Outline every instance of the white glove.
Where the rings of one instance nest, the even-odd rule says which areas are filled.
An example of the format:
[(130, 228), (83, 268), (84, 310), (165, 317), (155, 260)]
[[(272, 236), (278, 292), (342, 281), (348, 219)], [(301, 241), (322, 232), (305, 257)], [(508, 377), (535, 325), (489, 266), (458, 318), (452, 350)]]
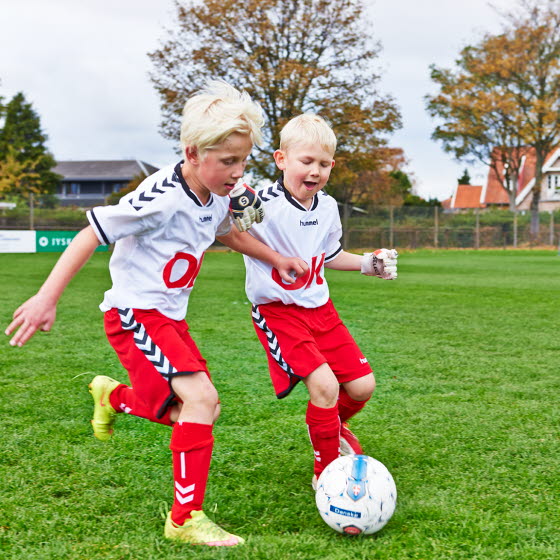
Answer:
[(229, 208), (236, 226), (240, 232), (247, 231), (253, 224), (262, 222), (264, 215), (264, 206), (262, 200), (254, 190), (244, 183), (235, 186), (229, 194), (230, 200)]
[(362, 258), (361, 265), (361, 273), (370, 276), (375, 276), (387, 280), (392, 280), (397, 278), (397, 262), (398, 254), (396, 250), (392, 249), (380, 249), (372, 253), (365, 253)]

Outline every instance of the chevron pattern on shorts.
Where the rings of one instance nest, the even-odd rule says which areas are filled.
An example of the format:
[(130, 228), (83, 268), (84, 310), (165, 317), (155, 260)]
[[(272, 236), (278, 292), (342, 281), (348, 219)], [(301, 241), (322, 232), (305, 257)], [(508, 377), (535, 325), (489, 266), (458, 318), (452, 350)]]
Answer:
[(170, 363), (161, 350), (152, 340), (146, 331), (144, 326), (136, 321), (133, 311), (129, 308), (117, 310), (121, 319), (121, 325), (124, 330), (130, 330), (134, 332), (134, 341), (136, 345), (162, 376), (167, 377), (178, 372)]
[[(173, 182), (168, 182), (167, 177), (166, 177), (161, 184), (155, 183), (151, 189), (147, 189), (141, 192), (138, 197), (129, 199), (129, 202), (137, 212), (142, 209), (146, 203), (153, 201), (157, 195), (166, 192), (166, 189), (173, 188), (177, 186), (177, 184)], [(175, 179), (177, 175), (173, 174), (173, 179)]]
[(255, 323), (266, 335), (268, 341), (268, 345), (270, 353), (279, 366), (290, 375), (293, 375), (293, 370), (283, 359), (279, 343), (275, 335), (271, 332), (266, 323), (265, 319), (260, 312), (257, 305), (252, 305), (252, 316)]

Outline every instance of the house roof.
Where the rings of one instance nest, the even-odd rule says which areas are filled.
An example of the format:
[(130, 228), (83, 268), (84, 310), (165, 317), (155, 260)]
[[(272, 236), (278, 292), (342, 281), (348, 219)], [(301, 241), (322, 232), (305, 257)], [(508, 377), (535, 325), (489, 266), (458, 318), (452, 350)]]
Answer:
[[(517, 205), (523, 200), (531, 190), (533, 186), (536, 173), (536, 153), (533, 147), (520, 148), (522, 157), (517, 186), (515, 190)], [(496, 165), (498, 174), (491, 166), (489, 169), (487, 182), (483, 191), (481, 201), (485, 204), (506, 204), (510, 201), (506, 190), (502, 185), (499, 177), (504, 175), (504, 166), (499, 160)], [(559, 156), (559, 150), (555, 149), (548, 154), (543, 165), (543, 171), (547, 171), (547, 169), (554, 165)]]
[(86, 160), (82, 161), (58, 161), (56, 166), (53, 171), (58, 174), (62, 175), (66, 181), (73, 180), (77, 180), (81, 181), (88, 180), (102, 180), (129, 181), (135, 176), (142, 173), (149, 175), (157, 171), (158, 168), (147, 163), (137, 160)]
[[(507, 191), (502, 184), (500, 177), (504, 178), (504, 166), (496, 154), (496, 169), (489, 167), (487, 182), (483, 190), (481, 201), (485, 204), (491, 204), (500, 205), (509, 203), (509, 196)], [(522, 191), (535, 176), (536, 160), (534, 149), (528, 148), (520, 148), (521, 163), (518, 180), (515, 190), (516, 196)], [(497, 148), (493, 151), (497, 154)]]
[(483, 186), (463, 185), (458, 185), (452, 197), (451, 201), (450, 208), (455, 209), (462, 209), (481, 208), (485, 206), (480, 201)]

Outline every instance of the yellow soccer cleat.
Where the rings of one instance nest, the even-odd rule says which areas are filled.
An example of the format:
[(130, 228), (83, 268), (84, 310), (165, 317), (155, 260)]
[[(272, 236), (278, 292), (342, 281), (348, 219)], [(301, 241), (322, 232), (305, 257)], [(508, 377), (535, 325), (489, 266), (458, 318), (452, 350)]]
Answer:
[(205, 515), (204, 511), (198, 510), (191, 511), (192, 518), (185, 521), (184, 525), (178, 526), (171, 518), (171, 511), (167, 516), (164, 533), (166, 538), (177, 541), (195, 545), (220, 546), (235, 546), (244, 543), (244, 539), (238, 536), (229, 533), (217, 525)]
[(116, 417), (116, 412), (110, 403), (109, 397), (111, 392), (121, 383), (107, 376), (100, 375), (95, 377), (89, 385), (89, 389), (94, 401), (94, 409), (93, 418), (91, 421), (95, 437), (102, 441), (107, 441), (112, 437), (113, 431), (113, 427)]
[(317, 475), (314, 474), (311, 481), (312, 490), (317, 491), (318, 479)]

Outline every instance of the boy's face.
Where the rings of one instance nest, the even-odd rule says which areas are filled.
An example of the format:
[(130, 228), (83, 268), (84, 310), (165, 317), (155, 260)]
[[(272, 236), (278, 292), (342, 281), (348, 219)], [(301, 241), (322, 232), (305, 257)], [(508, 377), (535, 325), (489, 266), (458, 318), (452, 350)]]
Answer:
[(278, 150), (273, 154), (278, 168), (284, 172), (284, 185), (295, 199), (307, 208), (311, 205), (314, 195), (326, 185), (335, 162), (332, 153), (319, 145), (304, 143), (298, 143), (291, 146), (286, 150)]
[(190, 154), (188, 147), (186, 157), (190, 164), (192, 172), (187, 179), (189, 186), (204, 193), (209, 191), (219, 196), (226, 196), (233, 188), (239, 179), (243, 176), (247, 161), (253, 146), (250, 136), (238, 133), (233, 133), (222, 143), (200, 155), (195, 152)]

